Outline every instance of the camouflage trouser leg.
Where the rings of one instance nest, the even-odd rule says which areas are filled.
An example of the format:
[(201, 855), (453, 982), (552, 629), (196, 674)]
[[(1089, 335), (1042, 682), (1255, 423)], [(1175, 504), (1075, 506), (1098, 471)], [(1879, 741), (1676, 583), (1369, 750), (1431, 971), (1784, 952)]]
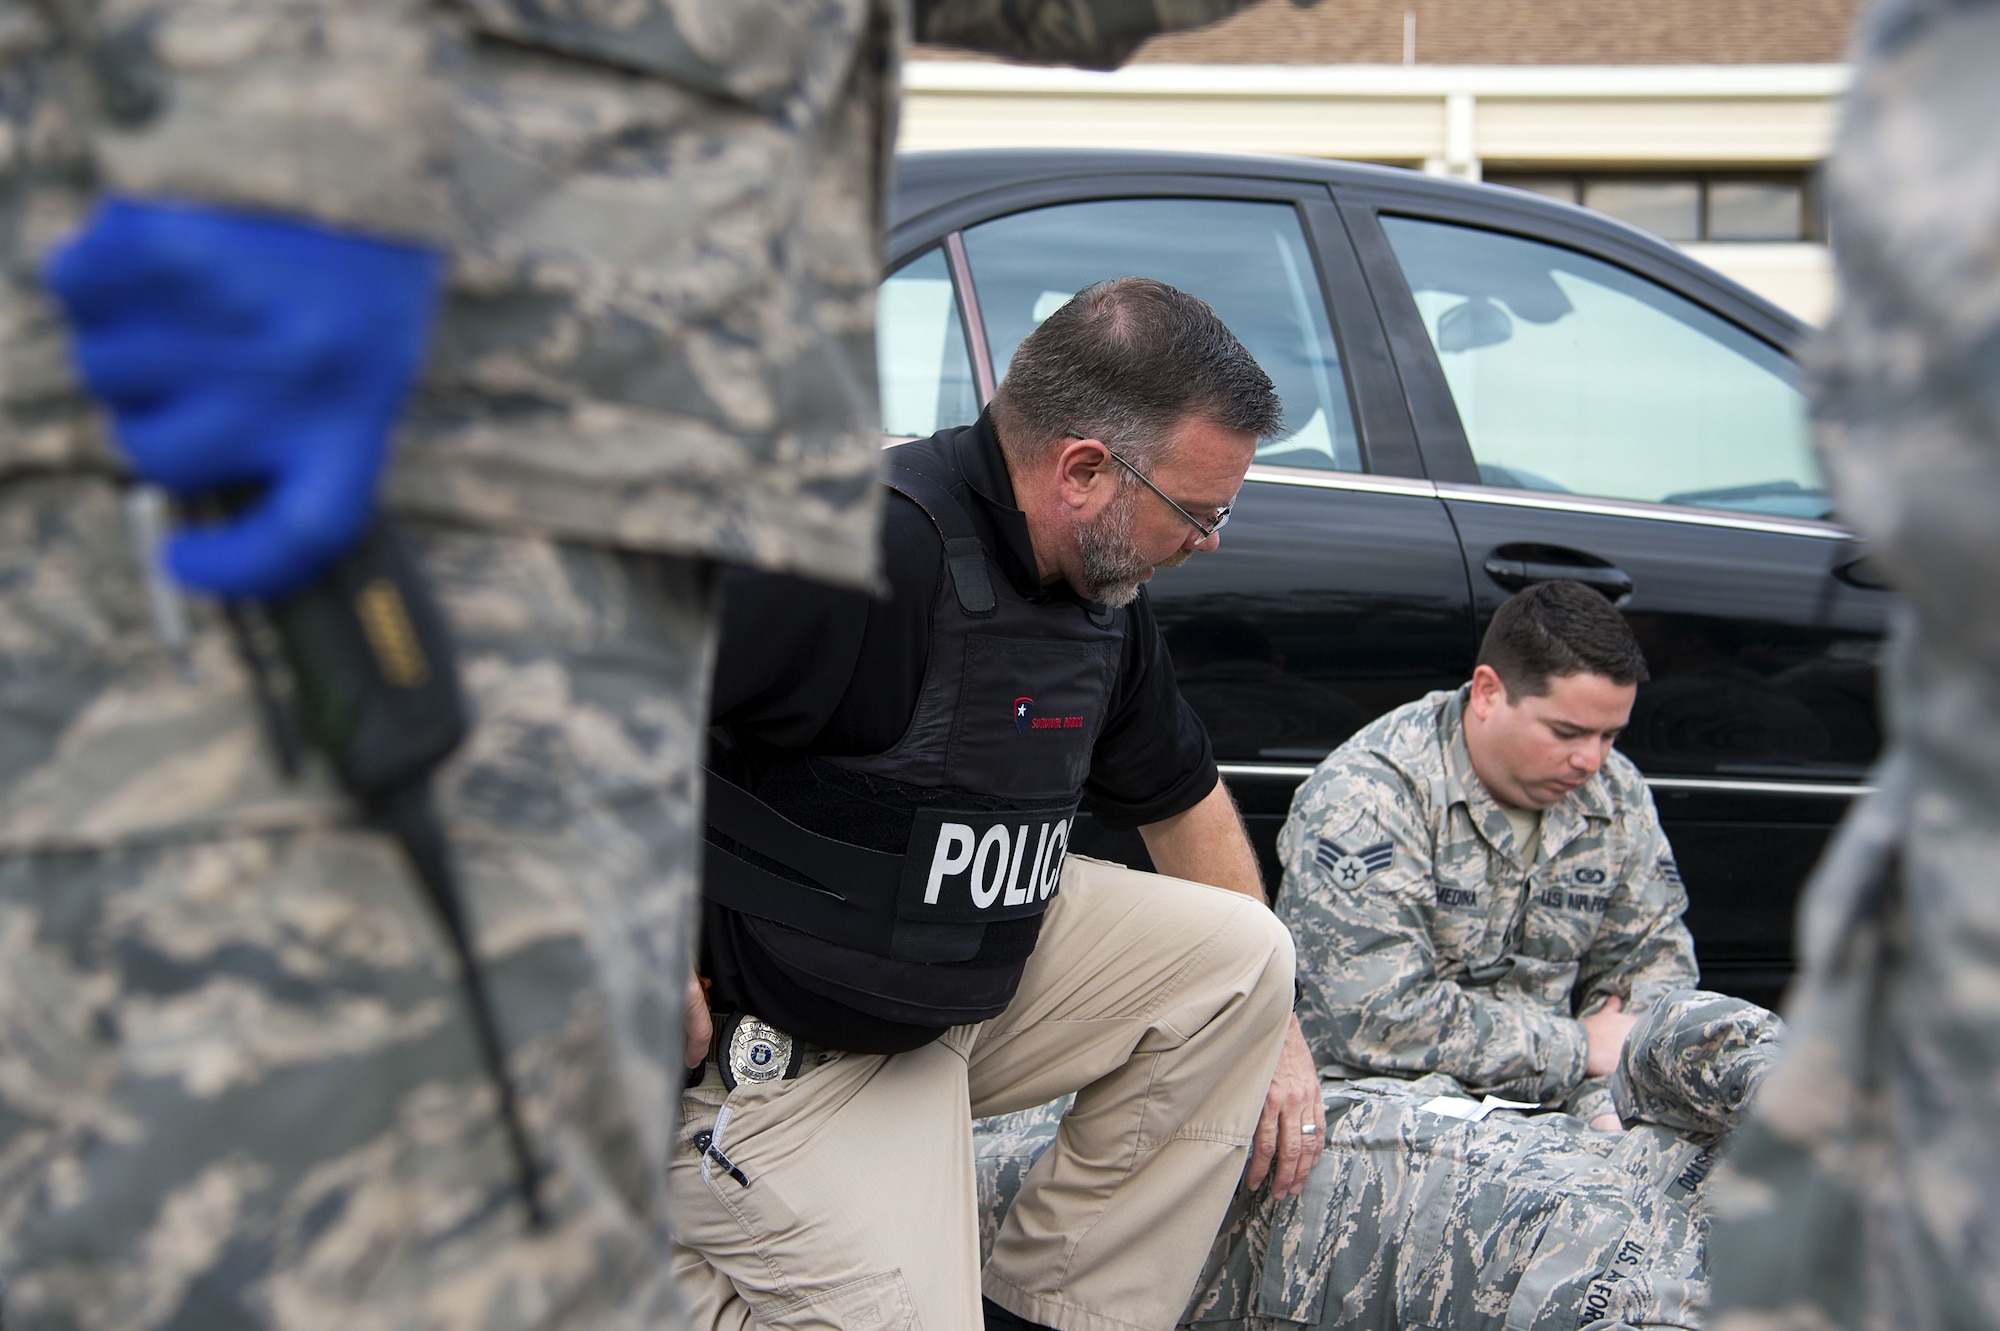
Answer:
[[(1426, 1295), (1425, 1270), (1389, 1256), (1389, 1247), (1434, 1222), (1463, 1193), (1494, 1209), (1491, 1235), (1469, 1238), (1464, 1265), (1432, 1270), (1455, 1326), (1479, 1323), (1475, 1303), (1456, 1301), (1453, 1289), (1484, 1289), (1487, 1304), (1510, 1290), (1499, 1306), (1555, 1329), (1572, 1309), (1587, 1322), (1623, 1312), (1650, 1325), (1675, 1325), (1692, 1317), (1701, 1292), (1699, 1227), (1682, 1198), (1692, 1197), (1713, 1163), (1703, 1146), (1732, 1126), (1777, 1055), (1783, 1023), (1758, 1005), (1707, 991), (1681, 990), (1652, 1003), (1633, 1031), (1611, 1086), (1621, 1115), (1636, 1130), (1620, 1135), (1589, 1132), (1567, 1115), (1499, 1116), (1453, 1137), (1450, 1120), (1410, 1109), (1436, 1094), (1463, 1095), (1449, 1078), (1373, 1079), (1330, 1094), (1327, 1153), (1302, 1199), (1284, 1203), (1238, 1195), (1195, 1303), (1201, 1320), (1260, 1327), (1289, 1325), (1384, 1327), (1402, 1324)], [(1025, 1173), (1053, 1140), (1066, 1101), (979, 1122), (975, 1134), (982, 1244), (988, 1247)], [(1381, 1214), (1385, 1206), (1425, 1207), (1427, 1220)], [(1378, 1235), (1385, 1247), (1364, 1259), (1364, 1230)], [(1400, 1192), (1381, 1184), (1381, 1169), (1401, 1175)], [(1408, 1120), (1380, 1106), (1401, 1101)], [(1426, 1143), (1399, 1157), (1409, 1140)], [(1354, 1096), (1372, 1108), (1356, 1115)]]
[(1705, 1145), (1732, 1126), (1776, 1056), (1782, 1025), (1771, 1012), (1740, 999), (1683, 989), (1653, 1002), (1632, 1032), (1611, 1085), (1627, 1133), (1596, 1133), (1568, 1115), (1498, 1115), (1465, 1125), (1419, 1108), (1432, 1094), (1464, 1095), (1449, 1078), (1369, 1079), (1330, 1092), (1327, 1148), (1301, 1199), (1280, 1203), (1243, 1196), (1220, 1237), (1194, 1309), (1195, 1320), (1256, 1327), (1302, 1324), (1320, 1327), (1477, 1326), (1489, 1321), (1567, 1331), (1582, 1325), (1693, 1326), (1705, 1297), (1703, 1219), (1694, 1199), (1714, 1160)]
[(413, 542), (453, 625), (477, 726), (439, 778), (438, 799), (543, 1181), (551, 1225), (531, 1233), (448, 949), (395, 844), (359, 826), (316, 764), (295, 784), (276, 772), (230, 638), (201, 605), (184, 663), (153, 637), (112, 487), (58, 478), (0, 489), (0, 660), (0, 1260), (8, 1328), (642, 1328), (679, 1320), (665, 1265), (664, 1163), (679, 1091), (679, 1015), (695, 876), (698, 759), (712, 636), (707, 574), (695, 566), (493, 533), (418, 527)]
[(1047, 1104), (1019, 1112), (977, 1119), (973, 1128), (979, 1220), (980, 1263), (990, 1258), (1002, 1222), (1031, 1167), (1054, 1142), (1062, 1117), (1074, 1101), (1073, 1095), (1066, 1095)]
[(1328, 1144), (1301, 1197), (1274, 1203), (1267, 1193), (1240, 1196), (1218, 1239), (1185, 1324), (1276, 1331), (1298, 1328), (1512, 1328), (1565, 1331), (1588, 1327), (1694, 1327), (1707, 1290), (1701, 1259), (1705, 1223), (1694, 1199), (1712, 1161), (1703, 1147), (1648, 1124), (1618, 1134), (1593, 1131), (1572, 1116), (1497, 1114), (1470, 1124), (1419, 1107), (1434, 1094), (1460, 1094), (1456, 1082), (1435, 1076), (1412, 1082), (1377, 1077), (1328, 1089)]

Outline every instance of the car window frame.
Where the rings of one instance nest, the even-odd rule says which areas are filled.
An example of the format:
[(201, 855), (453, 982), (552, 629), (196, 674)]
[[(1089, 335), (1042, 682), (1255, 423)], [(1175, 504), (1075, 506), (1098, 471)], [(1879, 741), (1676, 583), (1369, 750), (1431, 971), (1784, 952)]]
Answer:
[(1328, 185), (1322, 181), (1134, 171), (1112, 175), (1059, 174), (1014, 182), (959, 197), (898, 223), (885, 246), (884, 277), (935, 246), (943, 246), (982, 397), (991, 396), (992, 361), (962, 238), (966, 229), (997, 219), (1050, 206), (1134, 198), (1225, 200), (1283, 204), (1294, 208), (1340, 361), (1341, 380), (1353, 415), (1361, 471), (1343, 472), (1260, 463), (1252, 470), (1323, 483), (1356, 477), (1425, 478), (1425, 472), (1395, 366), (1384, 341), (1380, 314)]
[[(962, 248), (958, 243), (958, 233), (954, 232), (943, 239), (916, 247), (892, 264), (885, 260), (877, 285), (877, 293), (897, 273), (935, 251), (941, 253), (952, 288), (952, 301), (970, 368), (975, 393), (983, 410), (991, 396), (992, 373), (978, 315), (976, 298), (965, 275)], [(904, 443), (919, 437), (889, 431), (884, 422), (884, 438)], [(879, 328), (880, 312), (878, 300), (877, 320)], [(968, 314), (968, 301), (973, 302)]]
[(1334, 187), (1338, 207), (1375, 300), (1388, 343), (1402, 377), (1427, 476), (1445, 492), (1465, 491), (1504, 496), (1523, 505), (1660, 518), (1695, 524), (1848, 536), (1852, 530), (1838, 519), (1776, 518), (1717, 509), (1594, 496), (1541, 496), (1488, 485), (1482, 479), (1440, 359), (1424, 325), (1408, 280), (1380, 222), (1383, 215), (1487, 231), (1568, 249), (1664, 287), (1770, 347), (1796, 364), (1810, 328), (1748, 293), (1721, 282), (1671, 247), (1614, 221), (1558, 204), (1528, 205), (1500, 194), (1476, 204), (1387, 189)]

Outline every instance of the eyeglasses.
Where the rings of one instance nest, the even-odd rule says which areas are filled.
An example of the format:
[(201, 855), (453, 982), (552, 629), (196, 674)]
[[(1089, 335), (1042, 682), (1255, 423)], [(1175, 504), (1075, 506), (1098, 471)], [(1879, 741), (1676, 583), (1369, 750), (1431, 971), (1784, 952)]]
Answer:
[[(1174, 502), (1174, 498), (1153, 484), (1151, 478), (1126, 461), (1120, 452), (1108, 444), (1104, 444), (1104, 451), (1118, 459), (1118, 465), (1140, 480), (1140, 484), (1153, 492), (1189, 526), (1201, 534), (1204, 542), (1230, 524), (1230, 512), (1235, 504), (1226, 504), (1217, 510), (1214, 522), (1204, 522)], [(1072, 440), (1083, 440), (1081, 434), (1072, 434)]]

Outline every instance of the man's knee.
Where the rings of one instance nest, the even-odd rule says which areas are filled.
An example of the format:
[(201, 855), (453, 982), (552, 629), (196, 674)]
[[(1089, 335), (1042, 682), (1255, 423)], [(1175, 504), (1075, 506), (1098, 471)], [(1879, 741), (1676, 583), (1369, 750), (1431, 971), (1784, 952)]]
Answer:
[(1231, 916), (1219, 939), (1212, 962), (1216, 974), (1230, 976), (1239, 998), (1243, 1021), (1258, 1030), (1281, 1028), (1288, 1020), (1294, 1004), (1295, 947), (1288, 928), (1268, 909), (1248, 897), (1232, 896), (1229, 901)]
[[(1219, 987), (1260, 1010), (1276, 1003), (1287, 1015), (1292, 1005), (1295, 956), (1291, 933), (1272, 911), (1256, 898), (1208, 885), (1072, 856), (1063, 879), (1065, 897), (1057, 901), (1066, 911), (1088, 901), (1114, 903), (1113, 914), (1131, 911), (1169, 922), (1143, 944), (1164, 965), (1159, 973), (1177, 972), (1176, 988), (1213, 991)], [(1089, 929), (1093, 918), (1086, 907), (1084, 916), (1060, 916), (1062, 926)], [(1051, 931), (1059, 917), (1051, 914)]]
[(1202, 955), (1202, 967), (1218, 977), (1230, 976), (1246, 995), (1263, 1004), (1277, 994), (1288, 1011), (1291, 1005), (1295, 962), (1294, 944), (1289, 930), (1268, 907), (1250, 896), (1207, 887), (1190, 903), (1212, 915), (1204, 927), (1211, 942)]
[(1654, 1001), (1628, 1036), (1610, 1085), (1618, 1113), (1626, 1121), (1647, 1121), (1701, 1136), (1719, 1136), (1731, 1130), (1779, 1052), (1784, 1026), (1776, 1014), (1751, 1002), (1710, 991), (1676, 990)]
[(1288, 1016), (1294, 1004), (1296, 955), (1294, 942), (1289, 930), (1279, 918), (1267, 908), (1252, 904), (1256, 919), (1254, 930), (1257, 940), (1256, 945), (1265, 955), (1265, 964), (1260, 975), (1257, 991), (1258, 998), (1281, 1009), (1283, 1015)]

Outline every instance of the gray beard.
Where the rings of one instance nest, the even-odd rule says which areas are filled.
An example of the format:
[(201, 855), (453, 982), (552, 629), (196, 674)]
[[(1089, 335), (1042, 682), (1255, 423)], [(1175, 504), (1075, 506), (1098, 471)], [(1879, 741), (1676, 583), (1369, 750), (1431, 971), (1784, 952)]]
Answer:
[(1077, 539), (1088, 598), (1110, 607), (1122, 607), (1134, 600), (1143, 582), (1154, 566), (1133, 552), (1131, 535), (1137, 495), (1131, 488), (1121, 487), (1120, 492), (1099, 516), (1077, 527)]

